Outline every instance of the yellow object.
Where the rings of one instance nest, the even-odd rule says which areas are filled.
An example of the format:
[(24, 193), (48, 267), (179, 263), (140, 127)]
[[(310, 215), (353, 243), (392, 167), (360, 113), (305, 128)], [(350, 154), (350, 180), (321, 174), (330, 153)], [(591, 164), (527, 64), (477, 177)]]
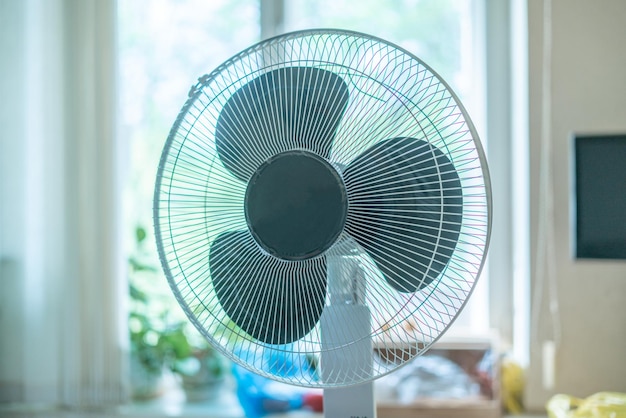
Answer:
[(626, 394), (613, 392), (601, 392), (584, 399), (581, 399), (561, 394), (553, 396), (548, 402), (546, 406), (550, 418), (626, 418)]
[(518, 364), (509, 359), (504, 359), (501, 366), (501, 395), (503, 407), (505, 408), (506, 412), (513, 414), (520, 414), (523, 410), (522, 402), (524, 386), (524, 373), (522, 367)]

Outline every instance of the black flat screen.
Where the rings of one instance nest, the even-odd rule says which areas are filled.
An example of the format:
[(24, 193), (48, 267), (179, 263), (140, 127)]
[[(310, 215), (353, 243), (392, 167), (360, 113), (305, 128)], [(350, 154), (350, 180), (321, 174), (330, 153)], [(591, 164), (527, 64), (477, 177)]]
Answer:
[(577, 258), (608, 259), (626, 259), (626, 134), (606, 136), (578, 136), (574, 138), (575, 168), (575, 235), (576, 239), (575, 254)]

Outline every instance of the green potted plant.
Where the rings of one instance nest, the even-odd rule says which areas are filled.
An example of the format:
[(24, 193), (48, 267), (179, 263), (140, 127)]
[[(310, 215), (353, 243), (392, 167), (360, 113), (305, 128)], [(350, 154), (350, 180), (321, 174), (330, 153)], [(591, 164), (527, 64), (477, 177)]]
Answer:
[(136, 252), (129, 260), (129, 277), (130, 307), (129, 322), (131, 353), (131, 381), (134, 398), (148, 398), (160, 395), (160, 383), (163, 371), (169, 369), (178, 376), (188, 401), (197, 401), (209, 399), (215, 396), (225, 377), (226, 369), (223, 357), (211, 347), (197, 331), (181, 318), (174, 318), (173, 313), (177, 309), (171, 309), (175, 304), (171, 299), (169, 292), (164, 295), (155, 291), (153, 284), (162, 278), (157, 277), (158, 271), (153, 265), (143, 246), (146, 235), (145, 229), (138, 227), (136, 231)]
[(187, 325), (181, 325), (175, 333), (163, 335), (163, 346), (168, 346), (167, 350), (171, 355), (169, 365), (172, 371), (180, 377), (181, 386), (185, 393), (187, 401), (193, 402), (211, 399), (216, 396), (225, 378), (226, 368), (224, 358), (200, 336), (197, 332)]
[(138, 226), (135, 231), (135, 250), (129, 258), (129, 315), (130, 363), (130, 379), (132, 395), (135, 399), (142, 399), (156, 397), (161, 393), (161, 384), (167, 353), (161, 340), (163, 332), (167, 330), (163, 308), (149, 291), (146, 282), (158, 280), (157, 273), (149, 254), (144, 247), (146, 232), (144, 228)]
[(138, 290), (130, 284), (131, 308), (129, 315), (130, 355), (130, 373), (132, 396), (139, 399), (155, 397), (160, 393), (160, 386), (163, 370), (165, 355), (158, 343), (159, 334), (147, 312), (148, 299), (144, 293)]

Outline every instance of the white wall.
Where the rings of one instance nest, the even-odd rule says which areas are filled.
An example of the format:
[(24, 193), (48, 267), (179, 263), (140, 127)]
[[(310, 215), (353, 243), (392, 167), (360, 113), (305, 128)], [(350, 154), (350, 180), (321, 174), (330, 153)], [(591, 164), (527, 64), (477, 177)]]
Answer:
[[(546, 281), (543, 287), (544, 296), (537, 320), (531, 323), (531, 347), (526, 406), (534, 410), (543, 409), (547, 399), (554, 393), (565, 393), (583, 397), (598, 391), (607, 390), (626, 392), (626, 262), (575, 261), (570, 254), (571, 240), (569, 202), (570, 196), (570, 150), (572, 133), (587, 133), (626, 132), (626, 0), (552, 0), (551, 97), (549, 135), (553, 153), (550, 163), (553, 173), (554, 216), (549, 219), (548, 226), (554, 229), (554, 257), (548, 257), (548, 263), (553, 262), (558, 296), (561, 337), (555, 358), (555, 383), (553, 389), (547, 390), (542, 383), (542, 342), (554, 338), (553, 318), (548, 310), (549, 288)], [(536, 269), (539, 228), (539, 182), (542, 118), (542, 57), (544, 14), (543, 1), (528, 0), (529, 40), (531, 219), (532, 292), (541, 290)]]

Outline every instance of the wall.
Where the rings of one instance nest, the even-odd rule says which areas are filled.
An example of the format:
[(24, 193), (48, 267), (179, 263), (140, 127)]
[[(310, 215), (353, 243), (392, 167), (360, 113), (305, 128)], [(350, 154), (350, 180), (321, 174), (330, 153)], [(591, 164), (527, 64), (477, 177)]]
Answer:
[[(527, 389), (527, 406), (534, 410), (543, 409), (546, 400), (554, 393), (565, 393), (583, 397), (602, 390), (626, 391), (626, 262), (577, 261), (572, 259), (569, 203), (571, 178), (570, 151), (572, 133), (626, 132), (626, 2), (622, 0), (552, 0), (552, 49), (549, 76), (551, 83), (548, 112), (552, 153), (549, 163), (553, 173), (553, 192), (554, 212), (542, 232), (554, 231), (554, 256), (548, 255), (546, 272), (553, 268), (558, 298), (561, 337), (555, 355), (554, 387), (547, 391), (542, 383), (542, 342), (554, 338), (553, 318), (548, 307), (550, 289), (547, 282), (541, 282), (537, 273), (537, 251), (540, 228), (539, 193), (539, 177), (541, 156), (543, 56), (544, 3), (537, 0), (528, 0), (529, 41), (529, 71), (531, 206), (531, 253), (532, 291), (535, 296), (542, 288), (544, 295), (539, 314), (531, 324), (530, 364)], [(533, 310), (538, 306), (536, 297)]]

